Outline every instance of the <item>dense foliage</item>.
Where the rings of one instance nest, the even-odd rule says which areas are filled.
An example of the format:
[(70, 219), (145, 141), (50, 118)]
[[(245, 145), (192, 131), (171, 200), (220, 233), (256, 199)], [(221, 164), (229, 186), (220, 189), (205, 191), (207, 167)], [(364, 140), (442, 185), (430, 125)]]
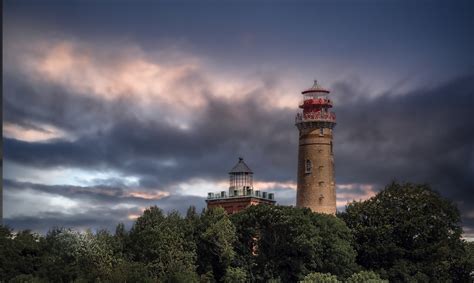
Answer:
[(342, 278), (349, 276), (358, 268), (355, 263), (356, 254), (351, 244), (352, 237), (350, 231), (346, 226), (343, 221), (333, 216), (313, 213), (308, 209), (299, 209), (281, 206), (253, 206), (240, 213), (232, 215), (232, 219), (237, 228), (238, 241), (236, 248), (238, 255), (238, 264), (246, 269), (252, 279), (260, 282), (272, 279), (279, 279), (283, 282), (294, 282), (302, 279), (307, 274), (314, 271), (331, 273)]
[(347, 206), (346, 212), (340, 214), (355, 236), (357, 255), (357, 263), (366, 268), (374, 270), (384, 278), (399, 282), (436, 282), (465, 281), (470, 280), (468, 272), (474, 270), (467, 257), (464, 243), (461, 239), (462, 230), (459, 211), (455, 205), (430, 189), (428, 185), (404, 184), (392, 183), (375, 196), (365, 201), (353, 202)]
[(372, 271), (362, 271), (358, 273), (355, 273), (349, 277), (346, 281), (346, 283), (388, 283), (388, 281), (386, 280), (382, 280), (378, 274)]
[(198, 213), (192, 206), (184, 217), (175, 212), (164, 214), (158, 207), (149, 207), (135, 222), (129, 231), (120, 223), (113, 234), (107, 231), (81, 232), (63, 228), (53, 228), (45, 235), (40, 235), (27, 230), (15, 232), (6, 227), (0, 227), (0, 282), (248, 282), (384, 282), (388, 279), (392, 282), (472, 282), (474, 259), (474, 244), (462, 240), (459, 212), (455, 206), (424, 185), (400, 184), (393, 183), (369, 200), (350, 203), (345, 212), (336, 216), (313, 213), (308, 209), (279, 206), (253, 206), (229, 217), (222, 208), (208, 210)]
[(302, 283), (340, 283), (341, 281), (335, 276), (329, 273), (326, 273), (314, 272), (305, 276), (303, 280), (299, 282)]

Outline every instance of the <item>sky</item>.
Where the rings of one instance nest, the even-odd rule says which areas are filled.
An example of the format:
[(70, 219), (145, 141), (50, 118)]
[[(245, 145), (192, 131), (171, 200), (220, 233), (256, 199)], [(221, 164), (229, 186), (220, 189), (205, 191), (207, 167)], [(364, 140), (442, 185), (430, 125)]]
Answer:
[(113, 230), (120, 221), (129, 226), (149, 206), (156, 205), (166, 211), (185, 211), (190, 205), (202, 210), (208, 192), (227, 190), (228, 172), (241, 156), (254, 172), (254, 188), (273, 192), (280, 205), (295, 205), (298, 133), (294, 123), (302, 90), (311, 87), (314, 79), (331, 91), (338, 123), (333, 134), (338, 210), (343, 211), (347, 202), (370, 198), (391, 181), (428, 183), (443, 196), (453, 201), (460, 209), (466, 238), (474, 238), (474, 121), (471, 117), (474, 106), (474, 37), (472, 31), (474, 6), (472, 1), (187, 1), (42, 1), (6, 0), (3, 6), (3, 176), (4, 222), (11, 227), (44, 232), (54, 226)]

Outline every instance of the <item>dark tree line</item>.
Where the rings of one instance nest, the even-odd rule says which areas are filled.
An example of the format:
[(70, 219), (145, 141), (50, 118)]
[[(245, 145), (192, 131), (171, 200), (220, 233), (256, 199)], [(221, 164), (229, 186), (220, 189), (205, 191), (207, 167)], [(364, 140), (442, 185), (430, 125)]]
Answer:
[(462, 231), (459, 212), (454, 204), (445, 199), (425, 185), (403, 184), (392, 183), (370, 200), (349, 203), (345, 212), (335, 216), (313, 213), (308, 209), (280, 206), (252, 206), (239, 213), (229, 216), (221, 208), (197, 212), (192, 206), (184, 217), (175, 212), (166, 215), (158, 207), (150, 207), (136, 221), (128, 232), (122, 223), (116, 227), (115, 233), (104, 231), (80, 233), (71, 229), (54, 228), (45, 235), (38, 235), (27, 230), (15, 232), (6, 227), (0, 227), (0, 281), (5, 282), (388, 282), (472, 282), (474, 266), (474, 245), (461, 239)]

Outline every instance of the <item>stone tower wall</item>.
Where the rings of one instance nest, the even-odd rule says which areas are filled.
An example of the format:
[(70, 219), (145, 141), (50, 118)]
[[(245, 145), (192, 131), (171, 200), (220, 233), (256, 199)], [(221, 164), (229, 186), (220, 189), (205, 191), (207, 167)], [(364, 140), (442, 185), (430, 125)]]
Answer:
[[(307, 129), (300, 129), (298, 157), (297, 207), (308, 207), (314, 212), (332, 214), (336, 214), (336, 197), (334, 175), (334, 163), (332, 145), (332, 128), (323, 128), (323, 135), (320, 134), (320, 129), (315, 127)], [(310, 159), (312, 165), (312, 169), (310, 173), (306, 173), (306, 160)]]

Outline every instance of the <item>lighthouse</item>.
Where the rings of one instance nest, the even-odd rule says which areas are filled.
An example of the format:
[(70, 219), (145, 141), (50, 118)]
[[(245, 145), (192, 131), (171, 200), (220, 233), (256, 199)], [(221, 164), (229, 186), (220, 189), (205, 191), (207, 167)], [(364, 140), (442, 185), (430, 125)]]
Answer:
[(297, 194), (296, 207), (308, 207), (314, 212), (330, 214), (336, 214), (336, 198), (334, 172), (333, 139), (333, 130), (336, 124), (336, 114), (330, 111), (333, 105), (332, 101), (328, 97), (330, 91), (322, 88), (316, 80), (311, 88), (302, 91), (303, 98), (298, 106), (303, 110), (296, 114), (295, 124), (299, 131), (298, 161), (297, 178)]

